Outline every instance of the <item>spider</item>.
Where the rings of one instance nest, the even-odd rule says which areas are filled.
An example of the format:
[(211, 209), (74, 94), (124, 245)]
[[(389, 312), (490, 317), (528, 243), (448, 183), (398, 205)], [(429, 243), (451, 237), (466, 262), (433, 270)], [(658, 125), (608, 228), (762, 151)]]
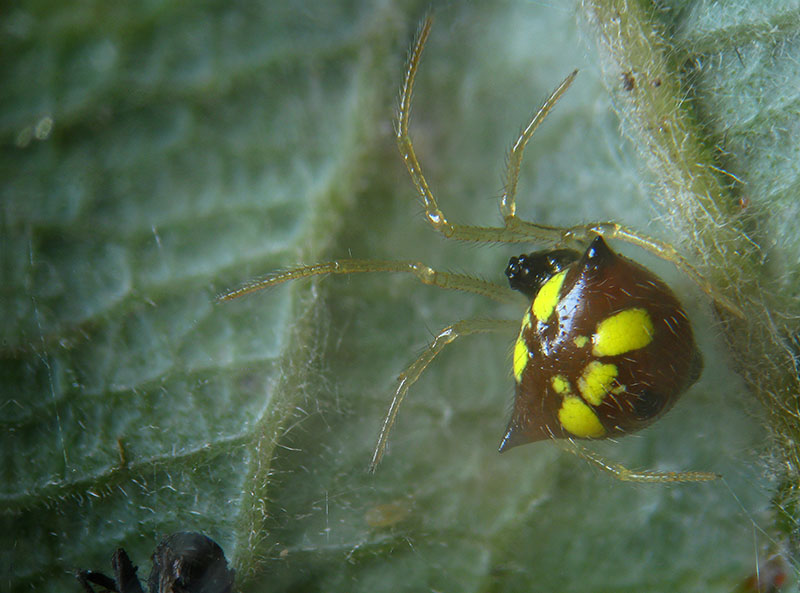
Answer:
[[(656, 421), (698, 379), (703, 365), (687, 315), (667, 285), (647, 269), (609, 249), (605, 239), (617, 239), (633, 244), (676, 265), (722, 306), (738, 314), (736, 307), (712, 287), (672, 246), (612, 222), (599, 222), (564, 228), (542, 225), (520, 219), (516, 214), (516, 194), (524, 149), (535, 131), (577, 77), (577, 70), (569, 74), (544, 102), (513, 143), (508, 158), (504, 189), (499, 204), (503, 225), (495, 227), (463, 225), (450, 222), (440, 208), (424, 176), (408, 131), (414, 82), (433, 21), (430, 16), (423, 21), (410, 52), (403, 81), (395, 130), (398, 148), (419, 196), (428, 223), (446, 238), (479, 243), (545, 243), (553, 248), (512, 257), (505, 272), (511, 287), (531, 299), (514, 347), (513, 370), (516, 387), (514, 410), (500, 446), (500, 452), (534, 441), (552, 438), (571, 445), (564, 448), (622, 480), (650, 482), (715, 480), (715, 473), (634, 471), (606, 460), (577, 443), (575, 439), (603, 439), (636, 431)], [(360, 259), (340, 259), (278, 271), (220, 295), (219, 301), (228, 301), (288, 281), (319, 275), (388, 272), (412, 273), (423, 284), (481, 295), (502, 302), (509, 302), (508, 288), (472, 276), (439, 271), (419, 262)], [(382, 459), (400, 407), (408, 391), (438, 354), (457, 339), (472, 334), (506, 331), (519, 326), (519, 321), (468, 319), (451, 324), (438, 333), (422, 354), (401, 373), (369, 465), (373, 472)]]
[[(177, 532), (163, 538), (152, 555), (153, 567), (148, 580), (148, 593), (231, 593), (234, 581), (234, 571), (228, 568), (224, 553), (218, 544), (206, 536), (193, 532)], [(137, 574), (138, 567), (134, 566), (124, 549), (118, 548), (112, 556), (113, 578), (95, 571), (80, 571), (75, 575), (86, 593), (95, 593), (92, 583), (101, 587), (105, 591), (120, 593), (145, 593)]]

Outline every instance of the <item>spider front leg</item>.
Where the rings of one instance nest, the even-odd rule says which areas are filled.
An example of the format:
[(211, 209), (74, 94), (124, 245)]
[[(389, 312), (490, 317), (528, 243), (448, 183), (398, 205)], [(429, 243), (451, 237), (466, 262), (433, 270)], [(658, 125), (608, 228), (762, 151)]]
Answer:
[(286, 282), (319, 275), (388, 272), (406, 273), (414, 275), (421, 283), (445, 289), (454, 290), (476, 294), (504, 303), (518, 301), (518, 297), (503, 286), (464, 274), (460, 274), (438, 271), (420, 262), (408, 261), (344, 259), (292, 268), (267, 275), (221, 294), (216, 299), (221, 302), (229, 301)]
[(521, 164), (525, 147), (542, 121), (569, 87), (577, 74), (576, 69), (556, 88), (526, 126), (512, 147), (508, 159), (505, 188), (500, 203), (500, 210), (509, 233), (516, 237), (520, 234), (529, 241), (576, 246), (583, 248), (598, 234), (606, 239), (619, 239), (639, 247), (673, 264), (688, 276), (713, 300), (738, 317), (743, 318), (743, 312), (729, 299), (722, 294), (693, 266), (669, 244), (638, 233), (619, 224), (610, 222), (597, 222), (566, 228), (555, 227), (526, 221), (516, 217), (515, 200)]
[(637, 246), (675, 265), (703, 290), (713, 300), (738, 317), (743, 318), (743, 312), (729, 299), (722, 294), (693, 266), (669, 244), (638, 233), (617, 223), (609, 222), (597, 222), (565, 228), (549, 226), (522, 220), (516, 216), (515, 200), (521, 164), (525, 147), (536, 129), (563, 94), (569, 87), (577, 74), (577, 70), (571, 73), (548, 98), (523, 130), (511, 149), (508, 160), (505, 189), (501, 198), (500, 207), (508, 234), (513, 237), (522, 236), (528, 241), (549, 243), (555, 245), (576, 246), (582, 249), (598, 234), (606, 239), (618, 239)]
[[(536, 130), (572, 83), (579, 72), (575, 70), (567, 76), (545, 101), (523, 130), (513, 145), (508, 158), (504, 191), (500, 203), (500, 209), (506, 228), (513, 228), (517, 222), (515, 201), (519, 176), (524, 150)], [(534, 225), (546, 231), (555, 231), (555, 228), (539, 225)]]
[(411, 50), (402, 87), (396, 130), (398, 147), (423, 204), (428, 222), (446, 237), (469, 241), (514, 243), (521, 242), (533, 242), (553, 245), (579, 243), (583, 248), (596, 234), (606, 238), (619, 239), (638, 246), (673, 264), (686, 274), (717, 303), (738, 317), (744, 317), (741, 309), (721, 293), (669, 244), (639, 234), (616, 223), (601, 222), (562, 228), (525, 221), (516, 216), (516, 195), (524, 149), (536, 130), (573, 82), (577, 74), (577, 70), (568, 75), (551, 94), (523, 129), (509, 153), (504, 191), (499, 204), (504, 223), (504, 227), (483, 227), (450, 223), (441, 210), (425, 178), (415, 153), (409, 133), (409, 123), (414, 82), (423, 50), (431, 29), (432, 20), (429, 16), (423, 23)]
[(427, 367), (444, 348), (459, 338), (472, 334), (494, 332), (513, 332), (518, 331), (519, 322), (510, 320), (473, 319), (460, 321), (443, 329), (437, 335), (420, 356), (404, 371), (398, 377), (398, 383), (389, 408), (382, 424), (377, 443), (369, 467), (370, 473), (375, 471), (385, 452), (391, 430), (395, 422), (400, 407), (410, 387), (416, 382)]
[(674, 265), (685, 274), (705, 293), (716, 303), (736, 316), (743, 319), (745, 315), (736, 304), (724, 295), (713, 285), (687, 260), (671, 245), (638, 233), (617, 223), (609, 222), (596, 222), (563, 229), (560, 243), (566, 244), (573, 243), (584, 245), (595, 236), (599, 235), (607, 239), (618, 239), (639, 247)]
[[(399, 149), (425, 210), (426, 218), (433, 228), (448, 238), (479, 242), (499, 242), (508, 243), (527, 242), (531, 240), (530, 223), (517, 224), (514, 200), (524, 146), (544, 119), (573, 81), (577, 71), (568, 76), (548, 98), (523, 131), (513, 148), (510, 157), (506, 188), (500, 206), (504, 221), (504, 227), (487, 227), (468, 225), (459, 225), (449, 222), (441, 210), (425, 178), (413, 147), (409, 132), (409, 123), (413, 88), (422, 53), (431, 29), (432, 20), (429, 16), (422, 24), (411, 50), (402, 87), (396, 126), (396, 137)], [(556, 242), (560, 237), (560, 230), (553, 227), (534, 225), (543, 235), (542, 239)]]

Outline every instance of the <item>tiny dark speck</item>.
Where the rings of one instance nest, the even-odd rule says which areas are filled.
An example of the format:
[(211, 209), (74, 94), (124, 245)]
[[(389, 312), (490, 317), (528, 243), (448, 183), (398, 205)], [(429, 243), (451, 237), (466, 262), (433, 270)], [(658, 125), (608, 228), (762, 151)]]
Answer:
[(627, 70), (627, 72), (622, 73), (622, 77), (623, 89), (629, 92), (635, 89), (636, 83), (635, 78), (631, 72)]

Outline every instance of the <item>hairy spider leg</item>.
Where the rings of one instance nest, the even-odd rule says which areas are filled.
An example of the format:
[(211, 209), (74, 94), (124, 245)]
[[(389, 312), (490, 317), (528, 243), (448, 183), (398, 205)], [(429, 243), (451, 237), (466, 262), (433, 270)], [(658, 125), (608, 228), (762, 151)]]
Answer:
[(221, 302), (229, 301), (285, 282), (319, 275), (385, 272), (408, 273), (414, 275), (421, 283), (445, 289), (454, 290), (476, 294), (504, 303), (519, 302), (519, 295), (510, 291), (504, 286), (468, 275), (438, 271), (422, 263), (410, 261), (343, 259), (309, 265), (300, 266), (273, 273), (221, 294), (216, 299)]
[(631, 470), (619, 464), (611, 462), (594, 452), (579, 444), (573, 438), (566, 441), (558, 441), (563, 450), (588, 462), (621, 481), (652, 483), (685, 482), (699, 482), (716, 480), (722, 477), (720, 474), (712, 472), (694, 471), (666, 472), (643, 470)]
[(386, 415), (382, 424), (379, 436), (369, 467), (369, 472), (374, 472), (384, 455), (390, 433), (396, 419), (400, 407), (410, 387), (416, 382), (427, 367), (443, 349), (457, 339), (471, 334), (495, 332), (518, 332), (519, 321), (513, 320), (487, 319), (469, 319), (459, 321), (441, 330), (418, 358), (398, 376), (398, 384)]
[(503, 227), (490, 227), (454, 224), (449, 221), (439, 207), (436, 199), (425, 178), (415, 152), (409, 131), (409, 125), (414, 85), (422, 53), (432, 27), (432, 17), (428, 16), (423, 22), (410, 52), (402, 86), (396, 126), (396, 138), (401, 155), (419, 195), (429, 224), (445, 237), (467, 241), (513, 243), (525, 242), (542, 243), (557, 246), (579, 244), (583, 246), (597, 234), (607, 239), (619, 239), (637, 246), (673, 264), (682, 271), (719, 305), (741, 318), (743, 314), (740, 308), (722, 294), (670, 245), (638, 233), (617, 223), (607, 222), (596, 222), (565, 228), (539, 224), (523, 220), (516, 216), (516, 194), (524, 149), (536, 130), (573, 82), (577, 74), (577, 69), (569, 74), (549, 96), (524, 128), (512, 146), (508, 157), (505, 186), (499, 206), (504, 223)]
[[(329, 262), (297, 267), (269, 275), (222, 294), (218, 297), (218, 301), (229, 301), (289, 281), (320, 275), (383, 272), (403, 272), (413, 274), (422, 284), (477, 294), (504, 303), (519, 302), (519, 295), (500, 285), (467, 275), (441, 272), (418, 262), (367, 260), (338, 260)], [(411, 385), (415, 383), (427, 367), (444, 348), (458, 338), (469, 334), (506, 331), (513, 332), (518, 330), (519, 321), (505, 320), (476, 319), (459, 321), (441, 330), (420, 356), (398, 376), (398, 383), (382, 425), (369, 467), (370, 472), (374, 472), (383, 456), (400, 407)]]

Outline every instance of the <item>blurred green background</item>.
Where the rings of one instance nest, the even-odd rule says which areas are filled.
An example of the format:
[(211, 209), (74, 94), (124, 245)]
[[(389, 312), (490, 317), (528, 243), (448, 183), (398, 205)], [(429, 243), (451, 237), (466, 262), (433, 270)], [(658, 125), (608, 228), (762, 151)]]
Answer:
[[(495, 225), (506, 150), (538, 103), (576, 66), (582, 73), (525, 153), (518, 205), (521, 216), (552, 225), (612, 219), (672, 242), (651, 202), (648, 175), (624, 138), (599, 72), (597, 49), (573, 2), (209, 2), (25, 2), (5, 6), (0, 24), (0, 173), (0, 307), (1, 571), (10, 591), (78, 591), (74, 569), (110, 570), (111, 551), (123, 545), (146, 577), (150, 555), (161, 535), (178, 530), (203, 531), (223, 545), (245, 591), (637, 591), (732, 591), (775, 547), (767, 511), (772, 485), (759, 413), (723, 353), (707, 297), (673, 269), (620, 245), (615, 246), (662, 271), (695, 318), (706, 361), (704, 376), (665, 419), (644, 431), (594, 449), (633, 468), (718, 470), (725, 480), (695, 485), (647, 486), (619, 483), (547, 442), (495, 453), (511, 408), (510, 336), (468, 337), (445, 352), (413, 388), (402, 410), (385, 461), (373, 477), (365, 471), (396, 376), (443, 326), (465, 317), (521, 318), (521, 309), (421, 286), (406, 277), (379, 274), (305, 281), (221, 306), (213, 300), (220, 291), (277, 268), (338, 257), (409, 259), (502, 282), (506, 259), (529, 247), (449, 244), (427, 226), (393, 141), (392, 121), (407, 48), (427, 8), (437, 17), (418, 77), (411, 125), (417, 152), (442, 209), (452, 221)], [(797, 257), (780, 245), (796, 245), (798, 27), (796, 2), (697, 2), (670, 0), (656, 7), (678, 47), (696, 56), (695, 94), (705, 123), (737, 175), (746, 180), (749, 202), (774, 229), (777, 275), (791, 280)]]

